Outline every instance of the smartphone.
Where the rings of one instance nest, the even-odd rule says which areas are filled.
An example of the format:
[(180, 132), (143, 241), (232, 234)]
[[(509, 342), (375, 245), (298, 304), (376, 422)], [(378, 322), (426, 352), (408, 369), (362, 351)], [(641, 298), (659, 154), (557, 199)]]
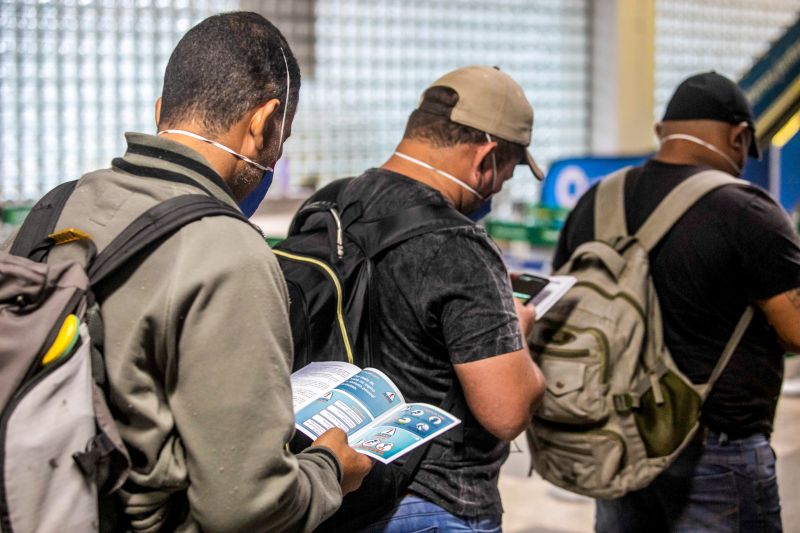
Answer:
[(530, 274), (521, 274), (517, 277), (512, 279), (512, 284), (513, 296), (518, 299), (524, 304), (529, 302), (546, 287), (549, 282), (547, 278), (537, 276)]

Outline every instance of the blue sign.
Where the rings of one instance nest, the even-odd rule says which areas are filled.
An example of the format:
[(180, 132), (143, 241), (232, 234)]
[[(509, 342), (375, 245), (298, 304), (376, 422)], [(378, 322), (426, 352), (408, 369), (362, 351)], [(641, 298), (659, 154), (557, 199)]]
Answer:
[(756, 118), (761, 117), (778, 99), (800, 75), (800, 19), (793, 27), (789, 29), (751, 69), (742, 79), (739, 84), (746, 94), (752, 106), (753, 114)]
[(780, 187), (780, 203), (791, 213), (795, 213), (800, 216), (800, 135), (796, 135), (780, 149), (780, 172), (781, 176)]
[(579, 199), (590, 187), (604, 176), (626, 166), (638, 165), (645, 161), (651, 154), (634, 157), (590, 157), (561, 159), (553, 162), (543, 183), (541, 202), (545, 206), (555, 208), (573, 208)]
[[(543, 183), (541, 202), (545, 207), (572, 209), (581, 196), (595, 183), (605, 176), (625, 166), (638, 166), (653, 155), (648, 154), (637, 157), (592, 157), (560, 159), (553, 162)], [(748, 158), (743, 177), (751, 182), (769, 190), (769, 154), (766, 150), (761, 161)], [(783, 148), (781, 159), (781, 166), (784, 177), (800, 166), (800, 141), (796, 142), (792, 151), (794, 140)], [(787, 191), (787, 200), (781, 194), (781, 201), (786, 208), (794, 207), (786, 204), (791, 198), (796, 202), (800, 197), (800, 191), (796, 193)], [(791, 188), (790, 182), (794, 181), (794, 188), (800, 188), (796, 176), (792, 176), (795, 180), (789, 179), (782, 180), (785, 187)], [(783, 152), (788, 152), (784, 157)]]

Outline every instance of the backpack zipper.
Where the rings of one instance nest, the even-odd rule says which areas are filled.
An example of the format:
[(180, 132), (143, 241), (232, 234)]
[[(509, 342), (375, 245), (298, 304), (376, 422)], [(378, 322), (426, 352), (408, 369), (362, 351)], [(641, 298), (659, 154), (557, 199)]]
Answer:
[(336, 243), (337, 255), (339, 259), (343, 258), (344, 253), (343, 234), (342, 226), (340, 218), (336, 209), (331, 208), (329, 210), (334, 219), (337, 227), (336, 236)]
[[(547, 437), (536, 435), (536, 439), (543, 441), (552, 447), (570, 453), (583, 456), (594, 456), (594, 451), (590, 448), (582, 448), (577, 446), (561, 443)], [(622, 455), (624, 458), (626, 451), (626, 447), (625, 442), (622, 436), (612, 431), (606, 430), (591, 430), (584, 432), (580, 432), (590, 435), (595, 435), (603, 437), (607, 437), (617, 442), (622, 448)], [(538, 420), (534, 423), (540, 423)]]
[(601, 331), (596, 328), (580, 328), (567, 326), (563, 328), (567, 331), (579, 333), (588, 333), (596, 339), (600, 348), (601, 362), (603, 369), (603, 382), (604, 384), (609, 382), (609, 366), (608, 361), (610, 349), (608, 341), (606, 337)]
[[(608, 341), (605, 335), (599, 330), (595, 328), (581, 328), (565, 326), (559, 328), (569, 332), (588, 333), (597, 339), (601, 358), (601, 363), (603, 370), (603, 384), (608, 383), (609, 379), (609, 370), (608, 359), (610, 350)], [(559, 356), (573, 358), (587, 357), (591, 355), (591, 350), (587, 349), (574, 349), (562, 348), (550, 346), (546, 347), (542, 345), (533, 343), (532, 346), (539, 349), (543, 353), (548, 353)], [(543, 319), (543, 323), (549, 320)]]
[(626, 301), (635, 309), (642, 319), (643, 323), (647, 323), (645, 311), (636, 301), (633, 297), (626, 293), (621, 292), (616, 295), (613, 295), (592, 282), (583, 281), (579, 281), (572, 287), (586, 287), (598, 293), (602, 296), (609, 300), (612, 300), (617, 298), (621, 298)]
[(324, 271), (329, 276), (335, 287), (337, 296), (336, 309), (337, 320), (345, 349), (349, 363), (354, 364), (354, 359), (343, 315), (343, 292), (340, 281), (331, 267), (324, 262), (320, 260), (275, 249), (273, 251), (276, 255), (281, 256), (287, 259), (313, 264)]

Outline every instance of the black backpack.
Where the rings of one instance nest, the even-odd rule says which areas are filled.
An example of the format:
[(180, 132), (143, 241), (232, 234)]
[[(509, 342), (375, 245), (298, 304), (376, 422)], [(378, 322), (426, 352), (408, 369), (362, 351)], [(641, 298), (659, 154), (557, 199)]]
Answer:
[(370, 285), (374, 264), (389, 249), (411, 238), (437, 230), (473, 225), (470, 220), (448, 205), (423, 205), (401, 210), (389, 216), (376, 219), (365, 219), (361, 202), (346, 199), (349, 183), (363, 178), (346, 178), (332, 182), (310, 197), (300, 208), (291, 223), (287, 238), (273, 248), (287, 282), (290, 301), (290, 318), (294, 344), (294, 371), (314, 361), (333, 360), (346, 361), (361, 367), (375, 366), (377, 333), (371, 320), (372, 312), (378, 313), (377, 295)]
[[(439, 230), (473, 225), (471, 221), (448, 205), (423, 205), (405, 209), (386, 217), (375, 219), (363, 218), (363, 204), (348, 197), (349, 185), (363, 178), (345, 178), (333, 182), (319, 190), (301, 206), (291, 223), (287, 238), (273, 248), (287, 281), (290, 300), (290, 318), (294, 344), (294, 372), (313, 361), (332, 360), (347, 361), (362, 367), (381, 367), (377, 348), (378, 332), (372, 321), (379, 311), (376, 290), (371, 285), (371, 278), (376, 262), (391, 248), (413, 237)], [(405, 493), (429, 447), (430, 442), (410, 452), (401, 465), (376, 463), (358, 490), (345, 496), (340, 510), (316, 531), (357, 531), (388, 513)], [(447, 395), (441, 407), (463, 418), (456, 410), (455, 399), (459, 390), (456, 382)], [(290, 446), (295, 453), (308, 446), (310, 440), (298, 432)]]

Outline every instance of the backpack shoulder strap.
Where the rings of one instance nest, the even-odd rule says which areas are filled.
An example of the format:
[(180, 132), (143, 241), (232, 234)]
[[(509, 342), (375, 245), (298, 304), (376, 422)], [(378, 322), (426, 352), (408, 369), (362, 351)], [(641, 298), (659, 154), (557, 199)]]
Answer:
[(700, 389), (703, 401), (707, 398), (713, 386), (724, 370), (749, 326), (754, 314), (754, 306), (748, 305), (738, 322), (711, 374), (708, 380), (704, 385), (695, 386)]
[[(179, 196), (166, 200), (144, 212), (111, 241), (95, 259), (88, 270), (89, 278), (93, 286), (101, 282), (129, 260), (146, 249), (153, 250), (153, 245), (189, 223), (205, 217), (222, 215), (239, 219), (252, 226), (248, 219), (238, 210), (213, 197), (202, 194), (191, 194)], [(259, 232), (257, 227), (253, 226)]]
[(347, 228), (348, 233), (358, 240), (369, 257), (373, 258), (382, 252), (404, 241), (429, 232), (456, 227), (475, 225), (471, 220), (448, 205), (418, 205), (379, 219), (369, 220), (358, 219)]
[(698, 173), (683, 181), (668, 194), (648, 217), (636, 234), (637, 241), (648, 251), (652, 250), (677, 221), (698, 201), (708, 193), (722, 186), (733, 184), (745, 185), (749, 184), (744, 180), (735, 178), (723, 172), (715, 170), (706, 170)]
[(56, 186), (37, 202), (25, 219), (9, 251), (11, 255), (27, 257), (37, 262), (41, 261), (46, 252), (42, 256), (32, 257), (30, 255), (46, 236), (52, 233), (67, 201), (75, 188), (77, 181), (73, 180)]
[(594, 224), (595, 240), (611, 242), (620, 237), (628, 236), (625, 211), (624, 190), (625, 178), (632, 167), (627, 166), (607, 176), (600, 181), (595, 197)]
[[(750, 185), (747, 181), (735, 178), (723, 172), (715, 170), (708, 170), (697, 173), (685, 180), (671, 191), (648, 217), (636, 234), (636, 238), (643, 247), (649, 251), (653, 249), (663, 237), (686, 212), (705, 195), (720, 187), (728, 185)], [(707, 382), (699, 387), (703, 400), (707, 397), (714, 384), (722, 373), (733, 355), (749, 325), (754, 314), (754, 309), (751, 304), (744, 311), (733, 331)]]
[(291, 222), (287, 235), (291, 236), (299, 233), (308, 217), (315, 213), (322, 211), (328, 211), (332, 209), (338, 209), (339, 199), (342, 192), (345, 188), (354, 178), (343, 178), (332, 181), (317, 191), (304, 202), (298, 210)]

